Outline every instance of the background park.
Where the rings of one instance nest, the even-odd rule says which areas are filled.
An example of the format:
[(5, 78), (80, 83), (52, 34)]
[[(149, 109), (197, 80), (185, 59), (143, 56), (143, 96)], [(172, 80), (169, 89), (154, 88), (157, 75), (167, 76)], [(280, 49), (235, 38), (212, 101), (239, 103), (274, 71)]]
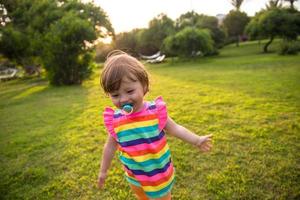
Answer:
[[(229, 12), (217, 17), (199, 13), (192, 9), (174, 19), (163, 13), (153, 17), (146, 28), (138, 28), (117, 33), (104, 9), (93, 1), (65, 0), (0, 0), (0, 178), (0, 199), (97, 199), (112, 200), (135, 199), (124, 178), (120, 163), (115, 156), (104, 190), (99, 190), (96, 183), (103, 145), (107, 134), (103, 126), (102, 117), (103, 108), (112, 104), (100, 87), (99, 78), (107, 52), (119, 48), (141, 60), (152, 75), (150, 92), (146, 98), (150, 100), (161, 95), (167, 103), (169, 115), (179, 123), (200, 135), (214, 134), (214, 148), (212, 152), (204, 154), (175, 138), (168, 137), (177, 176), (172, 198), (181, 200), (208, 199), (300, 199), (300, 58), (298, 54), (300, 50), (300, 23), (299, 0), (268, 0), (252, 17), (242, 10), (244, 4), (252, 0), (225, 0), (232, 6)], [(146, 56), (155, 55), (164, 57), (158, 60)]]

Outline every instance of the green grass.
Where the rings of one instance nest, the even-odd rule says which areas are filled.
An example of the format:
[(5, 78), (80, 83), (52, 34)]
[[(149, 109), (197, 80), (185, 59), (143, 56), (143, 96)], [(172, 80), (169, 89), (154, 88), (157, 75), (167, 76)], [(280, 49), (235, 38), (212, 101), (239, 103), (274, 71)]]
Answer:
[[(173, 192), (174, 199), (186, 200), (195, 199), (296, 199), (300, 197), (300, 56), (280, 56), (275, 53), (263, 54), (257, 42), (249, 42), (239, 47), (229, 46), (221, 50), (220, 55), (212, 58), (204, 58), (187, 61), (169, 61), (163, 64), (147, 66), (151, 74), (151, 90), (146, 99), (153, 99), (161, 94), (167, 103), (169, 114), (174, 120), (200, 135), (214, 133), (214, 150), (208, 154), (199, 153), (195, 148), (175, 138), (168, 137), (177, 176)], [(96, 182), (100, 159), (106, 136), (103, 126), (101, 114), (104, 107), (112, 104), (100, 89), (98, 78), (100, 70), (97, 70), (93, 77), (81, 86), (51, 88), (44, 79), (17, 80), (0, 83), (0, 199), (134, 199), (124, 178), (120, 163), (116, 157), (113, 161), (105, 189), (101, 191), (97, 189)]]

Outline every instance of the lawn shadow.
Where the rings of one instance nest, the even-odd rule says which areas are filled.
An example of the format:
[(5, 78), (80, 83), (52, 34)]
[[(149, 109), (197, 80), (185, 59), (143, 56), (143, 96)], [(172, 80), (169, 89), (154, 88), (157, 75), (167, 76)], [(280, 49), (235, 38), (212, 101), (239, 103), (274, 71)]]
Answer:
[(35, 86), (46, 87), (48, 86), (48, 82), (44, 79), (40, 78), (36, 79), (20, 79), (12, 80), (0, 83), (0, 89), (1, 87), (0, 96), (0, 102), (4, 101), (9, 102), (13, 97), (18, 95), (28, 89), (34, 88)]

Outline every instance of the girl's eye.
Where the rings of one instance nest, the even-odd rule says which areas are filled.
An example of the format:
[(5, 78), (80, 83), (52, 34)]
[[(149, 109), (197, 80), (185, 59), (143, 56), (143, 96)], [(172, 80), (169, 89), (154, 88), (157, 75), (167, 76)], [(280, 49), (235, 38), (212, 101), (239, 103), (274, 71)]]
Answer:
[(116, 98), (120, 95), (116, 94), (110, 95), (114, 98)]
[(126, 92), (130, 94), (134, 92), (134, 90), (128, 90), (128, 91)]

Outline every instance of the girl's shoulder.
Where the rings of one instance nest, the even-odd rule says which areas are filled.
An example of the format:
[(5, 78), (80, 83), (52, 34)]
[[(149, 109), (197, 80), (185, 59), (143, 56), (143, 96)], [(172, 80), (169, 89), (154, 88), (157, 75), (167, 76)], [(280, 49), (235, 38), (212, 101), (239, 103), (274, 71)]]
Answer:
[(159, 118), (166, 118), (167, 114), (167, 109), (166, 104), (161, 96), (160, 96), (155, 99), (156, 100), (150, 101), (145, 101), (143, 110), (138, 112), (127, 115), (123, 113), (121, 109), (114, 109), (110, 107), (106, 107), (103, 113), (103, 117), (104, 119), (105, 125), (113, 125), (120, 122), (121, 121), (126, 120), (134, 121), (135, 118), (144, 117), (148, 115), (155, 115)]
[(108, 131), (112, 136), (116, 138), (115, 128), (126, 124), (131, 124), (131, 123), (144, 121), (156, 119), (158, 120), (158, 127), (160, 131), (165, 127), (167, 119), (167, 111), (166, 104), (163, 100), (162, 97), (158, 97), (154, 100), (145, 102), (145, 106), (143, 110), (137, 113), (133, 113), (128, 115), (126, 115), (119, 109), (113, 109), (109, 107), (105, 108), (104, 112), (103, 113), (104, 124)]
[[(137, 114), (142, 113), (142, 114), (148, 111), (158, 111), (165, 110), (166, 108), (166, 104), (162, 97), (160, 96), (154, 100), (150, 101), (146, 101), (145, 104), (145, 108), (141, 111), (143, 112), (135, 113), (131, 114), (133, 115)], [(110, 107), (106, 107), (103, 113), (104, 117), (118, 118), (124, 116), (128, 116), (123, 113), (121, 109), (115, 108), (117, 109), (114, 109)]]
[(160, 131), (163, 130), (166, 124), (168, 116), (167, 112), (167, 108), (166, 104), (161, 96), (160, 96), (155, 99), (155, 100), (148, 102), (148, 107), (147, 109), (148, 113), (156, 115), (158, 120), (158, 126)]
[(157, 97), (155, 100), (149, 101), (147, 103), (147, 107), (146, 111), (151, 111), (149, 112), (153, 111), (158, 113), (159, 115), (161, 112), (162, 111), (166, 111), (166, 104), (161, 96)]

